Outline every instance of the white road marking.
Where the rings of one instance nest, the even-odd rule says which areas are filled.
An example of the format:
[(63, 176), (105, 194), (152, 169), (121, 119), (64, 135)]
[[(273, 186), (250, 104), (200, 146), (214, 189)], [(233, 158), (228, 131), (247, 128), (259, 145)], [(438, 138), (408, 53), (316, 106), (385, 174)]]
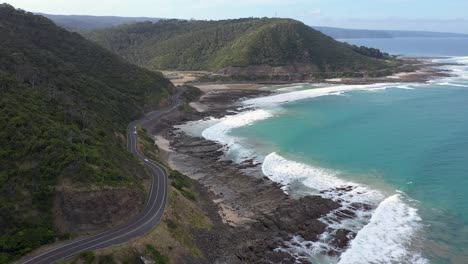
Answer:
[[(81, 252), (85, 251), (90, 248), (118, 239), (131, 233), (143, 228), (157, 217), (162, 207), (165, 207), (167, 200), (167, 170), (162, 170), (160, 165), (151, 160), (147, 166), (153, 170), (153, 178), (148, 202), (143, 211), (148, 211), (134, 223), (126, 227), (125, 224), (96, 235), (79, 239), (41, 254), (23, 262), (23, 264), (26, 264), (40, 257), (73, 245), (73, 247), (65, 249), (65, 252), (76, 248), (110, 236), (124, 231), (137, 225), (139, 226), (130, 231), (127, 232), (122, 235), (112, 238), (106, 240), (97, 244), (88, 247), (75, 253), (64, 256), (64, 260)], [(127, 128), (128, 139), (127, 137), (127, 147), (131, 146), (129, 151), (141, 159), (148, 160), (138, 151), (136, 142), (137, 136), (131, 136), (136, 134), (128, 133), (130, 125)], [(158, 197), (161, 180), (161, 176), (163, 175), (162, 182), (164, 186), (163, 191), (163, 196), (164, 202), (160, 204), (159, 208), (153, 216), (149, 220), (142, 224), (138, 223), (145, 219), (152, 210), (158, 201)], [(156, 180), (158, 180), (157, 188), (155, 194), (156, 196), (148, 210), (149, 203), (153, 194), (154, 185)], [(62, 250), (38, 262), (41, 263), (63, 252)], [(161, 175), (158, 175), (158, 173), (154, 167), (158, 169)], [(75, 245), (76, 244), (83, 241), (85, 241), (83, 244)], [(174, 106), (168, 110), (173, 110), (176, 106)], [(91, 239), (90, 241), (86, 241), (84, 240)], [(117, 229), (122, 228), (121, 231)], [(162, 113), (168, 112), (166, 111)]]

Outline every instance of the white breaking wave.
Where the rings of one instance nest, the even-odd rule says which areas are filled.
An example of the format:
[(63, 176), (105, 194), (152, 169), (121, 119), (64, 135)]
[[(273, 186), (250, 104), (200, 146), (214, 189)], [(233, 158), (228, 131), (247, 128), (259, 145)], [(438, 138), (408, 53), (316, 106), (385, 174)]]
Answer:
[(416, 86), (420, 86), (420, 84), (401, 84), (403, 85), (399, 85), (395, 86), (395, 88), (402, 89), (410, 90), (414, 90), (415, 85)]
[(255, 152), (246, 148), (240, 144), (240, 139), (236, 137), (229, 135), (229, 132), (233, 129), (245, 126), (255, 122), (273, 117), (273, 113), (270, 111), (260, 109), (243, 112), (232, 116), (228, 116), (218, 120), (218, 123), (206, 129), (202, 132), (202, 136), (207, 139), (220, 143), (224, 146), (224, 151), (237, 162), (241, 162), (256, 157)]
[(316, 88), (321, 88), (329, 86), (328, 84), (321, 83), (313, 84), (306, 83), (302, 84), (299, 84), (291, 86), (291, 85), (284, 87), (279, 88), (274, 90), (274, 91), (283, 93), (296, 91), (298, 90), (302, 90)]
[(464, 57), (455, 57), (451, 59), (453, 60), (457, 63), (466, 64), (468, 64), (468, 56)]
[[(275, 95), (251, 99), (246, 100), (242, 102), (244, 106), (238, 109), (258, 108), (270, 106), (274, 107), (284, 103), (305, 99), (323, 96), (336, 95), (342, 95), (350, 91), (375, 91), (384, 90), (389, 88), (408, 89), (413, 89), (418, 84), (409, 84), (401, 83), (397, 84), (391, 83), (381, 83), (383, 84), (359, 85), (346, 85), (323, 87), (297, 91), (295, 90), (304, 88), (304, 85), (315, 86), (310, 84), (298, 85), (280, 88), (276, 90), (283, 92)], [(214, 141), (214, 137), (223, 137), (223, 135), (213, 135), (217, 133), (224, 134), (234, 128), (241, 127), (254, 122), (272, 117), (273, 115), (266, 116), (264, 112), (251, 113), (255, 111), (249, 111), (250, 115), (245, 112), (220, 119), (211, 118), (206, 120), (191, 121), (175, 127), (180, 129), (191, 136), (201, 136), (206, 129), (210, 136)], [(222, 139), (216, 141), (223, 144)], [(212, 127), (222, 122), (220, 126)], [(316, 84), (320, 86), (323, 84)], [(228, 127), (233, 126), (232, 129)], [(265, 117), (260, 117), (262, 115)]]
[(274, 91), (285, 92), (289, 92), (299, 89), (301, 89), (305, 86), (301, 85), (297, 85), (299, 86), (289, 86), (282, 88), (277, 89)]
[(461, 87), (468, 87), (468, 84), (463, 84), (447, 82), (440, 82), (442, 83), (438, 83), (435, 85), (446, 86)]
[[(310, 242), (305, 241), (309, 246), (300, 247), (301, 252), (314, 256), (318, 254), (326, 254), (328, 250), (341, 251), (330, 244), (336, 230), (343, 228), (357, 233), (356, 237), (351, 243), (351, 247), (342, 254), (341, 263), (408, 263), (409, 256), (419, 256), (412, 259), (409, 263), (426, 263), (424, 259), (412, 251), (408, 245), (419, 228), (419, 218), (415, 209), (405, 204), (401, 199), (400, 195), (394, 195), (387, 198), (385, 194), (364, 185), (348, 181), (342, 179), (339, 171), (316, 167), (288, 160), (275, 153), (271, 153), (264, 158), (262, 168), (263, 173), (272, 180), (281, 184), (283, 191), (288, 192), (294, 184), (300, 183), (314, 190), (315, 194), (338, 202), (343, 206), (320, 219), (330, 227), (310, 248)], [(230, 135), (231, 130), (273, 117), (277, 106), (284, 103), (327, 95), (340, 95), (350, 91), (376, 91), (390, 88), (411, 89), (419, 85), (401, 83), (397, 84), (349, 85), (334, 86), (289, 92), (260, 98), (250, 99), (242, 102), (246, 108), (255, 109), (219, 119), (213, 119), (209, 121), (212, 125), (205, 129), (201, 134), (204, 138), (223, 144), (226, 156), (239, 163), (246, 160), (254, 158), (261, 162), (258, 152), (254, 149), (248, 149), (241, 138)], [(340, 210), (352, 211), (354, 217), (343, 219), (339, 219)], [(371, 205), (372, 209), (359, 207), (363, 204)], [(357, 261), (358, 256), (365, 256), (362, 261)], [(332, 263), (339, 261), (331, 257)], [(270, 106), (270, 110), (260, 109)], [(368, 254), (361, 251), (368, 250)]]
[[(318, 191), (330, 191), (329, 192), (319, 194), (330, 199), (337, 199), (352, 202), (367, 203), (376, 205), (385, 197), (382, 193), (364, 186), (348, 181), (343, 180), (338, 177), (339, 171), (316, 167), (288, 160), (275, 153), (272, 153), (265, 157), (262, 166), (262, 172), (273, 181), (277, 182), (283, 185), (283, 189), (286, 193), (290, 184), (294, 182), (299, 181), (305, 185)], [(337, 197), (335, 192), (331, 191), (338, 188), (344, 188), (347, 187), (353, 187), (352, 190), (349, 190)]]
[[(315, 167), (286, 159), (273, 152), (264, 159), (262, 170), (270, 179), (283, 185), (286, 192), (289, 185), (298, 181), (309, 187), (317, 190), (319, 195), (340, 202), (342, 207), (321, 219), (330, 229), (316, 242), (303, 241), (295, 236), (291, 244), (301, 245), (291, 251), (315, 255), (331, 250), (340, 251), (329, 244), (335, 230), (344, 228), (357, 233), (356, 239), (352, 240), (350, 248), (342, 254), (340, 264), (383, 263), (428, 263), (419, 254), (410, 250), (410, 244), (416, 233), (421, 227), (417, 210), (405, 204), (401, 199), (401, 195), (396, 194), (387, 198), (381, 193), (366, 186), (361, 185), (338, 178), (339, 172), (323, 168)], [(352, 211), (356, 215), (353, 219), (336, 220), (336, 214), (344, 209)], [(376, 206), (375, 212), (369, 212), (355, 207), (359, 202)], [(332, 262), (333, 257), (327, 260)]]
[(370, 221), (357, 235), (350, 245), (349, 249), (342, 254), (339, 264), (351, 264), (374, 263), (384, 264), (403, 263), (421, 264), (429, 262), (419, 255), (407, 250), (412, 246), (412, 240), (416, 232), (421, 229), (420, 218), (417, 213), (416, 209), (407, 206), (401, 199), (401, 195), (397, 194), (385, 199), (376, 209)]
[(365, 91), (380, 90), (390, 88), (396, 88), (403, 87), (402, 84), (398, 84), (398, 85), (386, 83), (381, 84), (359, 85), (343, 85), (320, 88), (311, 89), (286, 93), (263, 97), (246, 100), (242, 102), (245, 105), (253, 106), (258, 107), (264, 107), (273, 106), (294, 101), (313, 98), (317, 97), (343, 93), (343, 92), (356, 91)]
[(436, 59), (432, 60), (435, 62), (448, 63), (453, 63), (468, 64), (468, 56), (464, 56), (460, 57), (454, 57), (446, 58)]
[(174, 126), (175, 128), (180, 130), (187, 134), (188, 135), (194, 137), (202, 137), (202, 135), (203, 131), (212, 126), (220, 122), (222, 120), (214, 118), (213, 118), (209, 118), (207, 119), (194, 121), (190, 121), (183, 124)]
[(430, 83), (438, 85), (445, 85), (457, 87), (468, 87), (468, 57), (452, 57), (454, 58), (442, 59), (438, 59), (434, 60), (435, 62), (450, 63), (457, 63), (463, 65), (454, 65), (443, 67), (451, 71), (451, 74), (455, 75), (455, 76), (444, 78), (438, 80), (434, 80), (429, 82)]

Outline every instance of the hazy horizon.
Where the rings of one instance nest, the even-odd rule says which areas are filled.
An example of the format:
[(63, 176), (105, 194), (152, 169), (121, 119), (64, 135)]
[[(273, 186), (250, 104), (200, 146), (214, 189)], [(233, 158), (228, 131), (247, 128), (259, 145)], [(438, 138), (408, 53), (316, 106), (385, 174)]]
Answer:
[(176, 0), (169, 3), (159, 0), (125, 0), (117, 2), (109, 0), (103, 0), (98, 2), (87, 0), (76, 2), (57, 0), (42, 2), (31, 0), (10, 0), (5, 2), (14, 6), (31, 12), (58, 15), (77, 15), (162, 18), (213, 20), (247, 17), (285, 17), (299, 20), (309, 25), (356, 29), (427, 31), (461, 33), (468, 33), (468, 18), (465, 11), (468, 7), (468, 1), (454, 0), (449, 3), (432, 0), (427, 1), (415, 0), (359, 0), (352, 3), (344, 0), (331, 0), (327, 1), (317, 0), (248, 0), (229, 1), (225, 0), (199, 0), (195, 1), (183, 0)]

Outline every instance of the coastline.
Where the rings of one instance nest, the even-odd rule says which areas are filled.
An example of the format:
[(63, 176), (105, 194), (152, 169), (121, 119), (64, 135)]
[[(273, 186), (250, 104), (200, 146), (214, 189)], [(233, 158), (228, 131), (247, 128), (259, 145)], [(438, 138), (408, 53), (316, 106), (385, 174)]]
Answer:
[(155, 2), (75, 4), (57, 3), (0, 3), (0, 35), (5, 37), (0, 65), (0, 112), (3, 123), (0, 157), (0, 245), (0, 263), (25, 264), (244, 264), (468, 264), (468, 16), (460, 5), (425, 2), (405, 3), (342, 3), (338, 5), (322, 2), (280, 2), (266, 0), (247, 2)]
[[(356, 214), (332, 199), (324, 198), (320, 196), (308, 196), (300, 198), (294, 198), (284, 193), (282, 186), (263, 175), (260, 164), (251, 159), (238, 164), (223, 158), (224, 154), (222, 145), (212, 141), (188, 135), (178, 130), (174, 126), (211, 117), (220, 118), (238, 113), (238, 100), (262, 97), (272, 94), (267, 91), (258, 89), (259, 84), (208, 84), (203, 86), (204, 95), (198, 101), (190, 103), (192, 110), (178, 110), (153, 124), (151, 133), (157, 137), (159, 144), (163, 143), (160, 148), (165, 152), (166, 162), (173, 168), (196, 180), (209, 196), (218, 211), (211, 217), (220, 217), (223, 224), (230, 227), (230, 240), (235, 241), (236, 247), (229, 250), (221, 250), (224, 255), (219, 259), (231, 259), (235, 257), (242, 262), (266, 261), (272, 263), (294, 263), (298, 260), (302, 263), (310, 263), (305, 254), (292, 249), (296, 247), (311, 248), (313, 242), (319, 242), (321, 233), (331, 232), (321, 219), (330, 215), (340, 221), (351, 218)], [(322, 253), (334, 258), (338, 258), (358, 234), (348, 229), (332, 230), (332, 238), (327, 240), (333, 245)], [(400, 74), (392, 78), (393, 82), (425, 82), (436, 77), (450, 76), (443, 70), (433, 69), (423, 74)], [(364, 212), (370, 212), (376, 209), (375, 205), (361, 203), (351, 206)], [(215, 244), (204, 243), (204, 252), (214, 251)], [(345, 194), (353, 190), (348, 186), (344, 188), (332, 190)], [(383, 83), (391, 83), (386, 79)]]
[[(205, 106), (206, 111), (202, 112), (193, 111), (187, 112), (176, 111), (151, 125), (153, 134), (157, 137), (159, 143), (164, 142), (160, 149), (164, 151), (165, 162), (175, 169), (195, 180), (207, 191), (218, 210), (212, 218), (221, 217), (223, 223), (231, 227), (230, 239), (236, 241), (236, 248), (230, 251), (222, 250), (226, 255), (235, 254), (241, 262), (265, 261), (275, 263), (294, 263), (299, 260), (303, 263), (310, 263), (305, 256), (290, 249), (299, 245), (293, 238), (300, 236), (306, 241), (304, 247), (310, 247), (320, 239), (320, 235), (327, 231), (327, 225), (319, 220), (335, 211), (335, 216), (341, 220), (352, 217), (352, 213), (335, 201), (318, 196), (309, 196), (298, 198), (291, 197), (283, 191), (280, 184), (274, 182), (262, 174), (260, 165), (251, 160), (239, 164), (223, 159), (222, 145), (202, 138), (189, 136), (173, 128), (176, 125), (209, 117), (223, 117), (232, 113), (237, 107), (236, 102), (241, 99), (258, 97), (271, 94), (270, 92), (252, 89), (241, 90), (213, 90), (205, 94), (198, 102)], [(349, 230), (339, 229), (331, 240), (334, 246), (327, 251), (328, 255), (338, 257), (342, 250), (347, 247), (350, 241), (356, 234)], [(373, 209), (371, 205), (355, 203), (355, 207), (367, 211)], [(215, 246), (205, 242), (205, 252), (213, 251)], [(220, 256), (220, 258), (232, 258), (232, 256)], [(347, 192), (347, 188), (336, 191)]]
[[(281, 247), (290, 247), (285, 242), (289, 241), (296, 235), (315, 241), (325, 230), (327, 226), (318, 220), (340, 206), (336, 202), (317, 196), (313, 196), (295, 199), (284, 193), (279, 184), (273, 182), (262, 175), (257, 166), (250, 161), (238, 164), (222, 159), (223, 153), (219, 144), (200, 138), (191, 137), (171, 128), (175, 125), (194, 120), (199, 120), (209, 116), (221, 117), (227, 115), (236, 108), (235, 102), (241, 98), (263, 96), (270, 92), (248, 89), (250, 90), (226, 90), (222, 92), (216, 91), (204, 95), (199, 102), (207, 105), (209, 110), (201, 113), (194, 111), (183, 113), (176, 111), (152, 124), (152, 134), (157, 136), (160, 143), (162, 137), (169, 141), (171, 150), (165, 161), (173, 168), (196, 180), (206, 191), (218, 209), (216, 213), (212, 218), (221, 217), (222, 221), (233, 230), (230, 235), (230, 239), (235, 241), (236, 249), (222, 250), (226, 256), (219, 256), (220, 260), (227, 258), (233, 253), (241, 263), (250, 263), (258, 261), (266, 261), (276, 263), (294, 263), (297, 259), (301, 259), (302, 263), (310, 263), (300, 256), (294, 256), (286, 252), (274, 251)], [(205, 252), (213, 251), (217, 245), (205, 242)], [(337, 243), (344, 245), (348, 239), (344, 234)], [(337, 254), (336, 251), (329, 254)]]
[[(266, 79), (264, 80), (260, 79), (256, 81), (254, 77), (244, 76), (237, 76), (221, 75), (205, 72), (205, 74), (198, 79), (194, 78), (185, 83), (199, 87), (202, 91), (216, 89), (239, 88), (245, 87), (250, 89), (268, 85), (283, 85), (299, 83), (321, 84), (325, 83), (332, 84), (361, 85), (367, 84), (384, 83), (413, 82), (425, 82), (437, 77), (447, 77), (451, 76), (450, 71), (440, 68), (443, 66), (458, 65), (454, 63), (436, 62), (428, 60), (431, 58), (415, 58), (405, 57), (401, 59), (408, 63), (401, 66), (401, 70), (393, 73), (386, 73), (381, 76), (370, 76), (365, 73), (360, 73), (362, 77), (344, 77), (298, 78), (291, 75), (278, 76), (270, 80)], [(183, 79), (179, 80), (174, 80), (176, 84), (184, 85)], [(178, 72), (178, 74), (184, 75), (184, 72)], [(405, 67), (411, 67), (411, 69), (405, 69)]]

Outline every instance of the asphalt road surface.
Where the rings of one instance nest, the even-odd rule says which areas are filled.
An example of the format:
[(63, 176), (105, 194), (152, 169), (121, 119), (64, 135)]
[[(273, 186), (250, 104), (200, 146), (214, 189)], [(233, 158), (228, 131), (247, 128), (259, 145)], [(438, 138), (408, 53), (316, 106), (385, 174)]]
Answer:
[(169, 112), (180, 105), (179, 97), (177, 94), (176, 100), (169, 109), (150, 112), (142, 119), (130, 123), (127, 129), (127, 145), (128, 151), (132, 153), (140, 160), (141, 160), (151, 173), (152, 179), (152, 184), (147, 203), (143, 211), (128, 223), (121, 225), (99, 234), (71, 241), (45, 252), (31, 257), (20, 263), (27, 264), (41, 264), (54, 263), (60, 260), (69, 259), (82, 252), (95, 250), (123, 244), (134, 238), (144, 235), (160, 223), (164, 213), (168, 195), (168, 176), (164, 167), (142, 155), (137, 148), (138, 135), (136, 132), (136, 126), (140, 125), (144, 126), (150, 121), (156, 119)]

